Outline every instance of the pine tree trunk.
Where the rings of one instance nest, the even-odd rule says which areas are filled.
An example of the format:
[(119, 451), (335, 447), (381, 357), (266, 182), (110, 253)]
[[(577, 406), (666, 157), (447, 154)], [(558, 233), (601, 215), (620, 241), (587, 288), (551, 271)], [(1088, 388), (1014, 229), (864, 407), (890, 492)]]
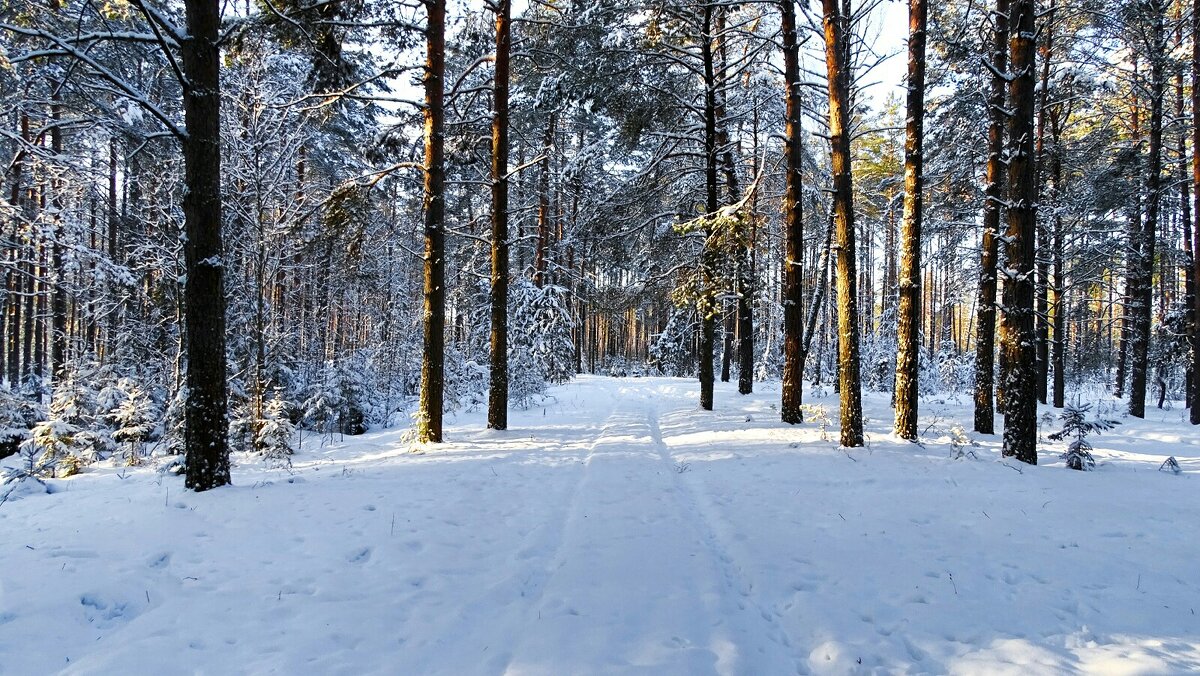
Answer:
[(537, 236), (534, 260), (534, 284), (540, 288), (546, 281), (548, 265), (547, 249), (549, 245), (551, 209), (550, 199), (551, 189), (551, 156), (554, 145), (557, 123), (557, 112), (550, 112), (543, 141), (541, 167), (539, 178), (538, 197)]
[(1154, 267), (1157, 231), (1161, 201), (1163, 128), (1166, 46), (1164, 20), (1165, 7), (1160, 0), (1154, 0), (1145, 8), (1152, 13), (1151, 50), (1150, 134), (1146, 184), (1147, 200), (1146, 216), (1137, 248), (1138, 256), (1136, 263), (1136, 285), (1131, 294), (1132, 331), (1129, 345), (1131, 366), (1129, 412), (1133, 417), (1144, 418), (1147, 386), (1149, 347), (1151, 336)]
[(781, 0), (782, 31), (786, 104), (786, 162), (785, 193), (783, 201), (783, 224), (785, 243), (783, 267), (783, 288), (784, 362), (782, 386), (781, 418), (784, 423), (795, 424), (802, 422), (804, 344), (803, 303), (803, 238), (802, 125), (801, 86), (794, 0)]
[(1008, 216), (1005, 243), (1005, 275), (1001, 321), (1001, 340), (1008, 364), (1006, 390), (1003, 454), (1029, 464), (1037, 464), (1036, 435), (1037, 431), (1036, 355), (1034, 317), (1034, 248), (1036, 233), (1036, 204), (1034, 134), (1035, 3), (1031, 0), (1016, 0), (1012, 3), (1010, 19), (1011, 35), (1010, 41), (1009, 132)]
[(992, 20), (994, 24), (992, 65), (994, 69), (989, 98), (988, 160), (986, 170), (985, 200), (979, 285), (977, 302), (974, 407), (974, 431), (984, 434), (994, 434), (995, 403), (994, 392), (998, 243), (1005, 175), (1003, 161), (1005, 113), (1005, 79), (1001, 74), (1007, 71), (1007, 52), (1009, 0), (996, 0)]
[[(1052, 350), (1053, 386), (1052, 405), (1056, 408), (1063, 408), (1065, 404), (1065, 370), (1066, 316), (1067, 309), (1064, 273), (1064, 232), (1063, 219), (1056, 203), (1053, 221), (1053, 280), (1053, 339)], [(1051, 177), (1054, 188), (1052, 194), (1057, 202), (1062, 193), (1063, 177), (1062, 165), (1063, 153), (1061, 142), (1062, 125), (1057, 112), (1052, 115)]]
[[(716, 293), (717, 250), (712, 244), (713, 230), (711, 225), (706, 225), (704, 249), (702, 253), (698, 309), (700, 313), (699, 377), (700, 383), (700, 407), (705, 410), (713, 410), (715, 326), (718, 312)], [(718, 211), (718, 151), (716, 135), (716, 86), (713, 47), (713, 3), (707, 1), (703, 8), (703, 25), (701, 51), (704, 76), (704, 137), (705, 159), (706, 213), (712, 215)]]
[(508, 396), (508, 275), (509, 263), (508, 238), (508, 172), (509, 72), (511, 47), (510, 0), (496, 0), (496, 49), (494, 83), (494, 107), (492, 131), (492, 227), (491, 316), (491, 368), (488, 413), (488, 428), (500, 430), (507, 429)]
[(721, 374), (720, 378), (721, 382), (729, 382), (731, 378), (731, 368), (734, 348), (736, 327), (736, 313), (726, 311), (725, 307), (726, 303), (721, 303), (721, 310), (724, 317), (722, 335), (723, 341)]
[(424, 191), (424, 236), (425, 240), (423, 321), (424, 349), (420, 390), (418, 439), (422, 442), (440, 443), (443, 439), (445, 287), (445, 222), (444, 123), (445, 26), (446, 0), (424, 0), (427, 10), (426, 41), (424, 130), (425, 140)]
[[(20, 294), (23, 286), (23, 278), (20, 272), (20, 261), (22, 257), (21, 238), (21, 215), (24, 209), (23, 196), (24, 152), (18, 152), (13, 161), (13, 185), (10, 197), (10, 203), (13, 208), (12, 234), (7, 254), (9, 265), (5, 268), (6, 288), (6, 368), (9, 387), (14, 391), (19, 390), (21, 373), (20, 346), (22, 319), (22, 299)], [(22, 114), (19, 133), (23, 142), (29, 140), (29, 124), (27, 115)]]
[[(1049, 318), (1050, 262), (1047, 254), (1050, 248), (1050, 234), (1046, 222), (1038, 222), (1037, 227), (1036, 261), (1037, 277), (1035, 290), (1037, 311), (1035, 317), (1037, 366), (1036, 373), (1037, 381), (1035, 385), (1038, 399), (1042, 404), (1047, 402), (1049, 366)], [(1045, 172), (1047, 159), (1045, 142), (1049, 101), (1051, 62), (1053, 54), (1053, 44), (1054, 14), (1048, 14), (1045, 29), (1045, 41), (1039, 50), (1041, 57), (1041, 77), (1038, 92), (1038, 121), (1036, 141), (1038, 200), (1045, 182), (1041, 178)]]
[[(64, 202), (62, 193), (64, 186), (61, 178), (56, 178), (52, 183), (52, 196), (54, 231), (50, 257), (53, 285), (51, 291), (51, 341), (50, 372), (56, 383), (61, 379), (66, 360), (67, 334), (67, 296), (62, 244), (65, 237), (63, 218)], [(61, 93), (57, 82), (51, 82), (51, 149), (57, 161), (63, 154)], [(52, 0), (51, 9), (57, 11), (59, 2)]]
[(1200, 425), (1200, 0), (1194, 0), (1192, 16), (1192, 122), (1193, 214), (1192, 288), (1191, 288), (1194, 318), (1192, 325), (1192, 405), (1189, 415), (1190, 422), (1194, 425)]
[[(1132, 201), (1127, 219), (1126, 234), (1125, 288), (1121, 296), (1120, 337), (1118, 343), (1114, 389), (1114, 395), (1119, 398), (1125, 396), (1130, 337), (1134, 330), (1132, 309), (1134, 305), (1133, 298), (1136, 292), (1140, 253), (1140, 246), (1142, 227), (1141, 211), (1142, 205), (1139, 193)], [(1134, 93), (1131, 99), (1130, 111), (1133, 147), (1138, 148), (1141, 143), (1141, 130), (1140, 119), (1141, 105), (1137, 90), (1140, 85), (1138, 53), (1134, 52), (1133, 57), (1133, 85)], [(1135, 183), (1138, 179), (1139, 169), (1135, 166), (1133, 170)]]
[[(1175, 112), (1177, 122), (1180, 126), (1177, 140), (1178, 170), (1176, 178), (1179, 188), (1179, 218), (1183, 236), (1182, 263), (1184, 275), (1184, 294), (1185, 325), (1191, 327), (1195, 320), (1193, 292), (1194, 284), (1192, 254), (1193, 244), (1191, 204), (1191, 197), (1188, 179), (1188, 157), (1187, 153), (1188, 119), (1185, 103), (1185, 89), (1184, 68), (1180, 66), (1175, 75), (1175, 87), (1176, 99)], [(1176, 5), (1176, 45), (1179, 50), (1183, 50), (1185, 44), (1183, 34), (1183, 2)], [(1185, 405), (1189, 408), (1193, 406), (1192, 391), (1193, 370), (1190, 364), (1186, 367), (1185, 382)], [(1171, 270), (1171, 274), (1174, 279), (1177, 271)]]
[(923, 194), (923, 142), (925, 55), (927, 9), (925, 0), (909, 0), (909, 27), (905, 164), (905, 188), (900, 238), (899, 305), (897, 340), (898, 347), (895, 386), (895, 434), (901, 438), (913, 440), (917, 438), (920, 304), (921, 244)]
[(218, 44), (221, 12), (218, 0), (185, 0), (189, 39), (182, 43), (183, 69), (189, 85), (184, 90), (184, 108), (187, 136), (183, 141), (186, 192), (183, 203), (187, 240), (185, 244), (186, 283), (184, 291), (187, 344), (186, 459), (186, 486), (200, 492), (230, 483), (227, 438), (227, 415), (224, 282), (223, 275), (220, 131), (220, 57)]
[(838, 297), (838, 360), (841, 427), (841, 446), (858, 447), (863, 445), (863, 424), (861, 403), (858, 312), (857, 304), (855, 237), (850, 139), (848, 42), (846, 37), (848, 16), (843, 16), (836, 0), (823, 0), (823, 17), (829, 97), (829, 126), (832, 154), (834, 218), (837, 253), (836, 282)]

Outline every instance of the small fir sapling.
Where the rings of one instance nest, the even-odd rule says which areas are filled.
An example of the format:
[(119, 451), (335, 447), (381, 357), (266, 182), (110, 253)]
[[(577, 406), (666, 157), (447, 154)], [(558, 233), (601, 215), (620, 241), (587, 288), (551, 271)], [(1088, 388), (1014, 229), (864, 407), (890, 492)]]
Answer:
[(828, 428), (832, 423), (828, 410), (824, 405), (818, 404), (801, 404), (801, 410), (804, 420), (810, 422), (817, 422), (820, 426), (821, 439), (824, 441), (829, 441), (828, 432)]
[(1048, 436), (1052, 441), (1069, 440), (1067, 449), (1060, 457), (1065, 460), (1068, 468), (1076, 470), (1089, 470), (1095, 467), (1095, 460), (1091, 453), (1093, 448), (1086, 438), (1089, 434), (1096, 434), (1113, 429), (1120, 422), (1102, 418), (1088, 421), (1087, 416), (1093, 406), (1076, 401), (1067, 405), (1060, 417), (1063, 423), (1063, 429)]
[(694, 313), (690, 308), (685, 309), (675, 308), (671, 312), (662, 333), (656, 335), (649, 349), (650, 363), (663, 375), (675, 377), (690, 376), (694, 371), (694, 361), (692, 357), (692, 339), (696, 324)]
[(26, 407), (22, 405), (22, 400), (6, 387), (0, 386), (0, 458), (8, 457), (17, 453), (20, 449), (21, 443), (29, 437), (29, 427)]
[(104, 451), (111, 450), (111, 439), (106, 430), (93, 429), (96, 394), (85, 381), (76, 378), (73, 369), (55, 388), (46, 419), (34, 425), (29, 439), (23, 442), (22, 450), (28, 454), (40, 453), (39, 464), (49, 468), (54, 475), (66, 477), (77, 473), (83, 466), (99, 459)]
[(961, 424), (955, 423), (950, 429), (949, 433), (953, 459), (962, 459), (968, 457), (974, 459), (978, 458), (973, 450), (967, 450), (967, 446), (972, 445), (972, 441)]
[(127, 444), (126, 462), (131, 466), (141, 464), (144, 456), (144, 444), (152, 439), (157, 427), (157, 420), (160, 414), (157, 404), (149, 394), (135, 383), (123, 378), (119, 386), (126, 393), (125, 397), (108, 416), (110, 421), (116, 428), (112, 436), (114, 442)]
[(290, 418), (290, 405), (278, 390), (264, 408), (263, 418), (260, 422), (254, 440), (255, 450), (268, 459), (282, 461), (294, 452), (292, 441), (295, 430)]

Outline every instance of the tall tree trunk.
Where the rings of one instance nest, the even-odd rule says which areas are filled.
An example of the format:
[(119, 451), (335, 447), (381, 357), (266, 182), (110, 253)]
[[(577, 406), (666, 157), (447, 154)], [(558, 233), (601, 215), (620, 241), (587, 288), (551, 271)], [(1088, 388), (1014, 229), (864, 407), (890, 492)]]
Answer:
[(925, 55), (927, 9), (925, 0), (909, 0), (909, 26), (905, 168), (905, 188), (900, 240), (898, 348), (895, 387), (896, 402), (894, 431), (897, 436), (909, 440), (917, 438), (919, 333), (920, 319), (921, 236), (923, 196), (923, 142)]
[(1066, 316), (1067, 309), (1064, 273), (1064, 229), (1063, 220), (1057, 202), (1062, 193), (1063, 181), (1062, 161), (1063, 151), (1061, 144), (1062, 126), (1065, 122), (1066, 113), (1056, 111), (1051, 114), (1052, 145), (1051, 152), (1051, 176), (1053, 187), (1052, 195), (1056, 202), (1053, 219), (1053, 309), (1053, 341), (1052, 348), (1053, 386), (1052, 405), (1057, 408), (1063, 408), (1065, 404), (1065, 370)]
[(1200, 0), (1194, 0), (1192, 16), (1192, 119), (1193, 219), (1192, 278), (1193, 282), (1192, 293), (1194, 320), (1192, 324), (1192, 406), (1190, 410), (1189, 419), (1193, 425), (1200, 425)]
[(1005, 241), (1005, 277), (1001, 323), (1002, 348), (1007, 356), (1008, 369), (1005, 390), (1003, 454), (1030, 464), (1037, 464), (1037, 408), (1034, 315), (1034, 248), (1036, 233), (1036, 204), (1034, 134), (1035, 4), (1033, 0), (1015, 0), (1011, 6), (1010, 26), (1012, 31), (1010, 41), (1009, 128), (1008, 220)]
[[(9, 264), (5, 269), (6, 287), (6, 369), (9, 386), (13, 391), (19, 390), (21, 374), (20, 345), (22, 318), (21, 314), (22, 304), (21, 291), (23, 287), (23, 279), (20, 262), (23, 255), (21, 244), (23, 201), (23, 181), (25, 152), (21, 151), (16, 154), (13, 165), (13, 185), (10, 197), (10, 203), (13, 208), (12, 235), (7, 255)], [(29, 141), (29, 123), (27, 115), (22, 114), (19, 132), (23, 143)]]
[(551, 194), (551, 156), (555, 141), (557, 122), (557, 112), (550, 112), (543, 141), (541, 168), (539, 179), (538, 194), (537, 238), (534, 260), (534, 284), (540, 288), (546, 281), (548, 262), (547, 252), (549, 247), (551, 210), (550, 198)]
[(800, 71), (794, 0), (780, 0), (786, 98), (786, 119), (785, 123), (786, 157), (785, 193), (783, 201), (783, 224), (785, 244), (783, 267), (783, 289), (784, 363), (782, 385), (781, 418), (784, 423), (796, 424), (804, 421), (801, 406), (803, 399), (804, 332), (803, 299), (803, 249), (802, 116)]
[[(1193, 237), (1192, 229), (1191, 194), (1188, 178), (1188, 157), (1187, 153), (1188, 117), (1185, 102), (1185, 68), (1181, 65), (1175, 72), (1175, 112), (1176, 122), (1179, 126), (1177, 139), (1178, 173), (1176, 177), (1179, 187), (1179, 220), (1183, 236), (1182, 264), (1184, 275), (1184, 290), (1183, 290), (1186, 325), (1190, 327), (1195, 322), (1194, 303), (1192, 296), (1194, 288), (1194, 272), (1192, 259)], [(1181, 51), (1185, 48), (1184, 33), (1184, 3), (1180, 2), (1176, 5), (1175, 26), (1175, 47)], [(1185, 404), (1189, 407), (1193, 407), (1192, 388), (1193, 369), (1190, 364), (1186, 367), (1185, 380)], [(1173, 269), (1170, 274), (1174, 276), (1178, 274)]]
[[(1038, 400), (1042, 403), (1047, 403), (1049, 364), (1049, 315), (1050, 263), (1048, 254), (1050, 247), (1050, 234), (1047, 222), (1039, 222), (1037, 226), (1036, 258), (1037, 280), (1035, 290), (1037, 311), (1035, 315), (1037, 367), (1036, 372), (1037, 379), (1036, 388)], [(1044, 42), (1039, 50), (1041, 57), (1040, 85), (1038, 89), (1038, 121), (1036, 141), (1037, 145), (1036, 151), (1038, 178), (1036, 182), (1039, 201), (1044, 182), (1041, 178), (1045, 174), (1047, 161), (1046, 146), (1047, 113), (1049, 105), (1051, 62), (1053, 57), (1054, 13), (1047, 13)]]
[(1138, 246), (1136, 286), (1131, 292), (1133, 328), (1129, 345), (1131, 366), (1129, 414), (1138, 418), (1144, 418), (1152, 312), (1152, 292), (1157, 230), (1161, 204), (1163, 120), (1163, 109), (1165, 85), (1165, 61), (1168, 57), (1164, 21), (1165, 7), (1160, 0), (1152, 0), (1145, 8), (1152, 13), (1151, 41), (1150, 131), (1146, 189), (1147, 195), (1146, 215)]
[(443, 438), (445, 286), (445, 236), (444, 227), (445, 207), (444, 138), (443, 133), (444, 117), (445, 29), (446, 0), (423, 0), (427, 10), (426, 41), (424, 131), (425, 141), (424, 192), (424, 236), (425, 240), (423, 329), (424, 335), (424, 351), (420, 389), (418, 439), (422, 442), (440, 443)]
[(500, 430), (507, 429), (508, 396), (508, 319), (507, 315), (509, 254), (508, 247), (508, 162), (509, 74), (511, 43), (510, 0), (497, 0), (496, 29), (496, 49), (494, 83), (494, 107), (492, 132), (492, 227), (491, 316), (491, 368), (488, 413), (488, 428)]
[[(50, 373), (56, 383), (61, 379), (66, 360), (67, 334), (67, 305), (66, 274), (63, 263), (64, 215), (65, 202), (63, 198), (64, 180), (60, 177), (55, 177), (51, 184), (54, 228), (50, 254), (52, 287), (51, 292), (51, 341)], [(61, 162), (63, 153), (62, 124), (61, 82), (51, 82), (51, 147), (56, 163)], [(58, 2), (53, 0), (50, 6), (57, 12)]]
[(994, 392), (998, 241), (1004, 190), (1004, 166), (1002, 156), (1004, 147), (1005, 99), (1007, 56), (1009, 0), (996, 0), (992, 20), (994, 24), (992, 64), (993, 70), (989, 102), (988, 160), (986, 170), (985, 203), (978, 299), (976, 305), (976, 345), (974, 407), (974, 430), (984, 434), (993, 434), (995, 413)]
[[(1139, 192), (1129, 206), (1126, 228), (1127, 233), (1125, 270), (1125, 288), (1121, 298), (1120, 336), (1118, 344), (1114, 390), (1115, 397), (1124, 397), (1126, 389), (1126, 380), (1130, 340), (1133, 330), (1132, 300), (1136, 290), (1140, 254), (1139, 250), (1142, 228), (1141, 212), (1142, 204)], [(1140, 85), (1138, 52), (1132, 56), (1133, 66), (1133, 76), (1130, 112), (1133, 147), (1139, 154), (1141, 142), (1141, 102), (1137, 92)], [(1136, 161), (1133, 168), (1134, 181), (1139, 180), (1140, 170)]]
[(836, 281), (838, 300), (838, 364), (840, 388), (841, 446), (858, 447), (863, 445), (856, 273), (855, 235), (850, 140), (849, 63), (847, 49), (848, 14), (843, 15), (836, 0), (823, 0), (823, 17), (829, 97), (829, 129), (831, 140), (835, 237), (837, 252)]
[[(713, 228), (710, 222), (705, 228), (705, 241), (701, 262), (699, 310), (700, 314), (699, 378), (700, 382), (700, 405), (703, 410), (713, 410), (715, 324), (719, 308), (716, 298), (717, 251), (713, 243)], [(703, 8), (703, 25), (701, 51), (704, 76), (704, 126), (706, 201), (706, 212), (710, 217), (718, 211), (718, 151), (716, 135), (716, 84), (713, 43), (713, 22), (714, 6), (712, 2), (706, 2)]]
[(220, 68), (219, 37), (221, 10), (218, 0), (185, 0), (189, 38), (180, 46), (188, 85), (184, 89), (184, 110), (187, 135), (183, 142), (186, 192), (183, 202), (187, 240), (185, 244), (185, 320), (187, 339), (187, 397), (185, 409), (186, 486), (200, 492), (230, 483), (227, 437), (227, 415), (224, 282), (223, 275), (220, 131)]

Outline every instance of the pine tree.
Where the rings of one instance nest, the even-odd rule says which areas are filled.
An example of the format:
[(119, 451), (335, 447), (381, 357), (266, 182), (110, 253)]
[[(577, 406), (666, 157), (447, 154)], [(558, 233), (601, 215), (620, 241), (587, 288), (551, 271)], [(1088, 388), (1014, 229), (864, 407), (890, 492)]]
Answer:
[(832, 151), (834, 216), (837, 257), (836, 273), (838, 302), (838, 363), (841, 405), (841, 445), (847, 447), (863, 446), (863, 429), (859, 367), (859, 328), (854, 216), (850, 145), (849, 76), (847, 29), (849, 17), (842, 15), (838, 0), (823, 0), (823, 18), (829, 98), (829, 127)]
[(1010, 67), (1009, 84), (1008, 220), (1005, 241), (1004, 283), (1001, 322), (1001, 341), (1006, 361), (1003, 454), (1030, 464), (1037, 464), (1036, 434), (1037, 426), (1036, 363), (1034, 325), (1034, 244), (1036, 221), (1036, 191), (1034, 179), (1034, 131), (1035, 3), (1031, 0), (1013, 0), (1011, 7)]
[(1006, 119), (1005, 96), (1008, 49), (1009, 0), (996, 0), (995, 9), (991, 14), (993, 41), (993, 52), (990, 65), (992, 73), (988, 103), (989, 124), (985, 195), (976, 324), (977, 323), (974, 402), (974, 428), (977, 433), (994, 434), (995, 397), (994, 391), (998, 240), (1004, 191), (1003, 151), (1005, 143), (1004, 128)]
[(425, 0), (428, 14), (426, 28), (426, 57), (424, 81), (425, 97), (424, 233), (425, 239), (424, 268), (424, 306), (423, 313), (424, 353), (421, 374), (421, 389), (416, 438), (421, 442), (440, 443), (443, 439), (445, 328), (445, 230), (444, 104), (445, 50), (445, 0)]
[(500, 430), (507, 429), (507, 410), (509, 394), (508, 347), (508, 277), (509, 273), (508, 226), (508, 185), (509, 65), (511, 45), (510, 0), (496, 0), (496, 51), (495, 62), (492, 137), (492, 240), (491, 301), (491, 362), (488, 416), (488, 428)]
[(784, 356), (781, 416), (783, 422), (793, 424), (802, 423), (804, 344), (803, 271), (802, 267), (804, 240), (803, 232), (802, 117), (800, 70), (794, 0), (781, 0), (782, 31), (786, 101), (786, 119), (785, 126), (786, 148), (785, 193), (783, 201), (783, 226), (785, 240), (783, 268), (783, 300)]
[(925, 39), (927, 12), (925, 0), (909, 0), (909, 31), (907, 120), (906, 129), (904, 210), (900, 236), (899, 310), (898, 343), (895, 394), (895, 435), (907, 439), (915, 439), (917, 434), (920, 303), (921, 293), (921, 237), (923, 193), (923, 139), (925, 71)]

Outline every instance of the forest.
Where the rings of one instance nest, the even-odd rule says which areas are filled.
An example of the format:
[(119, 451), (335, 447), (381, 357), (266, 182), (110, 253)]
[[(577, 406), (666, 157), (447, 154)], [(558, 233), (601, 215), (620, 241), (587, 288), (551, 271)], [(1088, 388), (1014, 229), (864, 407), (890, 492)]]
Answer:
[(713, 382), (735, 381), (742, 396), (762, 382), (781, 381), (780, 420), (804, 422), (804, 384), (838, 391), (841, 446), (863, 446), (862, 392), (891, 392), (897, 437), (916, 440), (920, 398), (939, 392), (973, 397), (975, 433), (1003, 433), (1003, 455), (1036, 464), (1038, 403), (1064, 408), (1073, 393), (1099, 388), (1121, 398), (1130, 417), (1183, 402), (1200, 425), (1197, 279), (1200, 272), (1200, 13), (1189, 3), (1164, 0), (909, 0), (907, 8), (884, 1), (492, 0), (460, 4), (437, 0), (181, 0), (5, 0), (0, 6), (2, 306), (0, 416), (4, 454), (21, 453), (29, 470), (62, 477), (109, 457), (137, 466), (152, 457), (185, 455), (186, 486), (201, 491), (229, 483), (230, 451), (286, 460), (297, 432), (355, 435), (377, 427), (410, 427), (414, 444), (441, 443), (446, 413), (486, 409), (486, 427), (505, 430), (510, 409), (535, 407), (549, 387), (581, 374), (696, 377), (701, 409), (721, 409)]

